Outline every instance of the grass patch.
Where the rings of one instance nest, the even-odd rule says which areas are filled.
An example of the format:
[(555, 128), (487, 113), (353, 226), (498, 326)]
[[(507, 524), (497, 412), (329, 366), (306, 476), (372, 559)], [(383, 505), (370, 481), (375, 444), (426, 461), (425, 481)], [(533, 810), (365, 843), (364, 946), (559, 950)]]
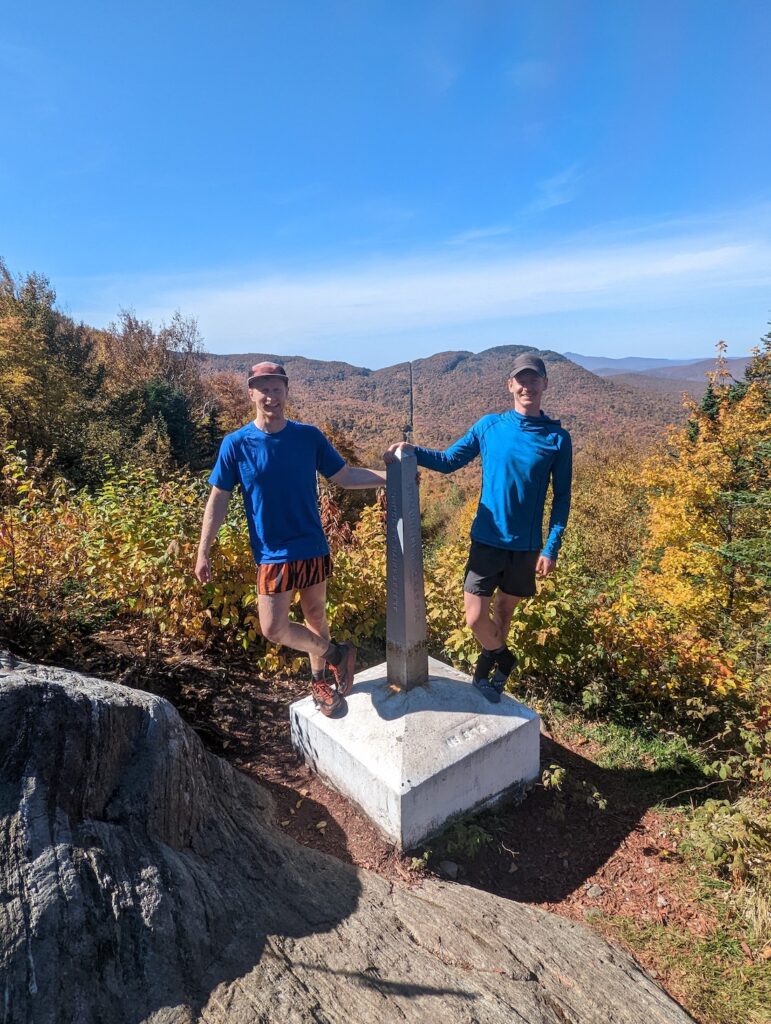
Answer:
[(582, 724), (585, 738), (600, 745), (596, 761), (599, 767), (612, 770), (624, 769), (666, 771), (676, 774), (702, 774), (707, 763), (699, 752), (691, 747), (683, 737), (647, 733), (641, 730), (610, 722), (586, 723)]
[[(771, 882), (763, 872), (771, 857), (764, 825), (768, 805), (756, 795), (734, 802), (708, 799), (720, 794), (701, 751), (683, 737), (632, 724), (588, 719), (573, 707), (551, 701), (538, 709), (556, 741), (566, 744), (605, 771), (626, 774), (630, 798), (654, 806), (667, 823), (667, 831), (680, 836), (679, 854), (684, 857), (675, 882), (683, 898), (700, 911), (700, 917), (711, 923), (707, 935), (674, 918), (662, 924), (629, 916), (607, 916), (593, 911), (591, 924), (609, 938), (624, 943), (648, 968), (654, 968), (665, 987), (702, 1024), (771, 1024)], [(720, 842), (726, 849), (725, 863), (713, 854)], [(734, 870), (737, 850), (746, 870)]]
[[(644, 963), (655, 968), (665, 981), (667, 989), (687, 1007), (689, 1012), (703, 1024), (769, 1024), (771, 1003), (771, 961), (763, 959), (758, 950), (751, 960), (742, 945), (747, 923), (737, 914), (726, 885), (704, 885), (698, 901), (709, 905), (716, 915), (716, 927), (710, 935), (700, 938), (680, 926), (645, 923), (626, 917), (595, 919), (609, 938), (624, 942)], [(723, 900), (717, 897), (722, 890)]]
[(682, 736), (654, 732), (640, 725), (629, 725), (608, 721), (594, 721), (585, 719), (573, 709), (556, 702), (544, 708), (542, 714), (557, 736), (571, 741), (582, 740), (594, 743), (600, 748), (593, 758), (599, 767), (614, 770), (651, 770), (702, 773), (707, 764), (703, 755)]

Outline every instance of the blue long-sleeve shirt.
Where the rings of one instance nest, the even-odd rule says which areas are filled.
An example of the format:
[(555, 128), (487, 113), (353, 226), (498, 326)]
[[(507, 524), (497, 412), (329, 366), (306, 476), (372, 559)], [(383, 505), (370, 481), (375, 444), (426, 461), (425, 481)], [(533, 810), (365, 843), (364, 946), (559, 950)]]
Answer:
[[(569, 516), (572, 470), (572, 449), (570, 435), (559, 423), (543, 414), (533, 418), (511, 410), (501, 414), (486, 415), (474, 424), (465, 435), (444, 451), (415, 447), (419, 466), (449, 474), (466, 465), (480, 454), (482, 462), (482, 486), (478, 510), (471, 529), (471, 538), (481, 543), (510, 550), (542, 550), (542, 554), (552, 559), (557, 557)], [(553, 494), (548, 537), (542, 548), (542, 525), (546, 494), (551, 478)]]

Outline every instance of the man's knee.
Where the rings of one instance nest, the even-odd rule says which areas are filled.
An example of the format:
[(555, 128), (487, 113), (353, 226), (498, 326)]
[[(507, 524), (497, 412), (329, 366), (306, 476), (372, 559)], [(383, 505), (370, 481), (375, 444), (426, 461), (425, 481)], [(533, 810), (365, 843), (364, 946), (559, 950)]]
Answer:
[(482, 617), (478, 609), (472, 609), (466, 608), (465, 615), (466, 624), (469, 628), (474, 629), (478, 625), (482, 618)]
[(280, 644), (284, 642), (289, 625), (288, 618), (280, 617), (269, 615), (260, 615), (260, 627), (264, 638), (273, 643)]
[(315, 604), (309, 607), (303, 605), (303, 614), (306, 624), (316, 629), (322, 629), (327, 626), (326, 612), (324, 604)]
[(465, 611), (466, 623), (472, 630), (482, 622), (489, 619), (489, 599), (483, 599), (474, 595), (470, 595), (466, 594)]
[(325, 639), (329, 639), (330, 635), (329, 625), (325, 615), (323, 613), (316, 618), (305, 616), (305, 625), (310, 631)]

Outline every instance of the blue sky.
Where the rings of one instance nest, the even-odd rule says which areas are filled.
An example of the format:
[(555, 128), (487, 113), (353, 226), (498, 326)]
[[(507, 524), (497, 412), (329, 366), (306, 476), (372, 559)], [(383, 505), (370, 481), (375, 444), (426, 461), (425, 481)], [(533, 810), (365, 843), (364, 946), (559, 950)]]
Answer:
[(604, 355), (708, 356), (723, 337), (731, 355), (744, 354), (766, 330), (771, 314), (771, 134), (769, 127), (771, 5), (764, 0), (542, 0), (533, 2), (350, 0), (90, 3), (40, 3), (6, 10), (0, 40), (0, 81), (5, 99), (0, 150), (0, 253), (13, 273), (39, 271), (51, 279), (62, 309), (99, 327), (127, 307), (158, 324), (178, 310), (197, 318), (207, 348), (216, 352), (265, 351), (342, 359), (372, 368), (446, 349), (518, 344)]

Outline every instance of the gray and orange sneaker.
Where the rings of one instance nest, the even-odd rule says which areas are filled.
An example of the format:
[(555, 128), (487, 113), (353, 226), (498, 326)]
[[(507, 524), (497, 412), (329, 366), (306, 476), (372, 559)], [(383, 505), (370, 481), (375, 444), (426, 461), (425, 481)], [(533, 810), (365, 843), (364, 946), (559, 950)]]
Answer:
[(318, 679), (313, 679), (311, 683), (311, 695), (316, 707), (325, 717), (330, 717), (343, 708), (346, 703), (338, 690), (331, 686), (325, 675)]
[(343, 697), (348, 696), (352, 690), (355, 671), (355, 665), (357, 650), (349, 641), (338, 645), (342, 655), (340, 662), (336, 665), (328, 662), (327, 667), (332, 674), (334, 678), (338, 693)]

